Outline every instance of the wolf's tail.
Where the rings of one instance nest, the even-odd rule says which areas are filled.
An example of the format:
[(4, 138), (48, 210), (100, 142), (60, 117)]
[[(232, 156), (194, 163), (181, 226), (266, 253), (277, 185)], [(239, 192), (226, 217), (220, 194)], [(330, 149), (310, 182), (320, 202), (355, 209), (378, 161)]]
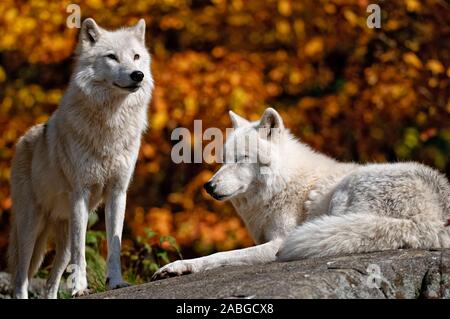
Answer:
[(48, 227), (38, 231), (38, 225), (42, 224), (38, 220), (39, 214), (32, 198), (33, 194), (33, 189), (31, 183), (31, 169), (33, 154), (33, 150), (38, 140), (44, 138), (45, 130), (45, 125), (40, 124), (33, 127), (23, 136), (19, 140), (16, 145), (16, 150), (12, 161), (11, 170), (11, 194), (13, 202), (11, 213), (11, 226), (9, 239), (8, 256), (8, 267), (12, 277), (12, 282), (14, 283), (19, 271), (24, 273), (20, 273), (21, 277), (25, 275), (31, 277), (35, 274), (43, 260), (46, 248), (48, 233)]
[(18, 263), (18, 236), (16, 224), (14, 218), (11, 219), (10, 232), (9, 240), (8, 253), (8, 271), (10, 272), (11, 276), (11, 282), (14, 283), (16, 275), (16, 270)]
[(424, 248), (439, 247), (443, 246), (441, 235), (442, 226), (440, 221), (429, 221), (425, 219), (402, 219), (372, 214), (355, 213), (345, 215), (333, 216), (328, 215), (303, 224), (293, 231), (284, 241), (277, 254), (278, 260), (285, 261), (300, 259), (310, 257), (317, 257), (356, 253), (360, 253), (403, 248)]

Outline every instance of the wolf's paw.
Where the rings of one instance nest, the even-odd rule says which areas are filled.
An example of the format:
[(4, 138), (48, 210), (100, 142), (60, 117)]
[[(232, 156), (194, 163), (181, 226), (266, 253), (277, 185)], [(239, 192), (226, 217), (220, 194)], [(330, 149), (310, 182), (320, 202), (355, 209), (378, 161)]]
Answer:
[(72, 291), (72, 298), (75, 298), (89, 295), (91, 292), (91, 290), (87, 288), (79, 290), (75, 291)]
[(309, 212), (311, 210), (312, 206), (312, 201), (310, 200), (306, 200), (304, 203), (304, 207), (307, 212)]
[(127, 287), (131, 286), (130, 284), (122, 280), (117, 281), (111, 280), (109, 279), (111, 278), (107, 278), (106, 283), (107, 285), (107, 289), (110, 290), (118, 289)]
[(161, 268), (153, 275), (152, 280), (158, 280), (167, 278), (177, 276), (183, 275), (195, 272), (193, 265), (189, 262), (187, 261), (179, 260), (165, 266)]
[(311, 201), (315, 201), (317, 199), (321, 196), (322, 196), (322, 193), (318, 190), (312, 190), (308, 195), (308, 199)]

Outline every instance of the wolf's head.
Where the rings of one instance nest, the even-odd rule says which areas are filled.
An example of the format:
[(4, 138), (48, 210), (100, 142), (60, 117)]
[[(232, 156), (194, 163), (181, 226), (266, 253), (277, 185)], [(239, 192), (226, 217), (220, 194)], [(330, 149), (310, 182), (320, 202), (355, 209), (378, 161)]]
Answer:
[(234, 131), (228, 137), (224, 146), (223, 153), (225, 160), (223, 165), (217, 172), (204, 186), (205, 190), (216, 199), (221, 200), (225, 200), (230, 199), (245, 193), (253, 187), (266, 182), (269, 175), (280, 166), (280, 157), (282, 145), (287, 136), (291, 136), (286, 131), (281, 117), (275, 109), (267, 108), (259, 121), (251, 122), (230, 111), (230, 116)]
[(85, 94), (91, 97), (95, 96), (100, 100), (133, 94), (143, 94), (138, 91), (149, 91), (153, 86), (153, 81), (150, 70), (151, 59), (145, 45), (145, 22), (142, 18), (135, 26), (112, 31), (108, 31), (98, 26), (93, 19), (89, 18), (82, 23), (77, 50), (78, 59), (74, 75), (75, 82)]

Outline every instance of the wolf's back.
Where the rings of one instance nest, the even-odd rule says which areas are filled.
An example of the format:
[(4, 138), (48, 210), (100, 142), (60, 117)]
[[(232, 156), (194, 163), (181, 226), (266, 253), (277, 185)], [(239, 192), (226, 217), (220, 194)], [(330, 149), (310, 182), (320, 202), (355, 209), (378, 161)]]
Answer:
[(364, 211), (352, 212), (350, 208), (348, 214), (344, 209), (344, 214), (326, 214), (303, 224), (290, 233), (282, 244), (278, 253), (278, 259), (282, 261), (294, 260), (302, 258), (327, 256), (343, 254), (360, 253), (392, 249), (405, 248), (427, 249), (434, 248), (450, 248), (450, 228), (448, 224), (450, 217), (450, 186), (447, 178), (436, 170), (418, 163), (404, 163), (397, 167), (401, 169), (401, 173), (416, 182), (420, 183), (421, 187), (415, 190), (411, 185), (410, 195), (420, 196), (417, 190), (429, 190), (428, 194), (422, 197), (424, 207), (415, 209), (413, 216), (389, 216), (374, 208)]

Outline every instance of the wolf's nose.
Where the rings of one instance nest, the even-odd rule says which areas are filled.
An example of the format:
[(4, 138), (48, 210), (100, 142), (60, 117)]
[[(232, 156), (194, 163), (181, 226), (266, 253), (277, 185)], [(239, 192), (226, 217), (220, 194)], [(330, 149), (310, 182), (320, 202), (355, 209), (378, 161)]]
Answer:
[(203, 185), (205, 186), (203, 186), (206, 191), (208, 194), (212, 194), (213, 193), (213, 189), (214, 189), (213, 185), (211, 181), (208, 181), (208, 182)]
[(143, 72), (139, 71), (134, 71), (130, 74), (130, 78), (134, 81), (139, 82), (141, 82), (144, 77), (144, 76)]

